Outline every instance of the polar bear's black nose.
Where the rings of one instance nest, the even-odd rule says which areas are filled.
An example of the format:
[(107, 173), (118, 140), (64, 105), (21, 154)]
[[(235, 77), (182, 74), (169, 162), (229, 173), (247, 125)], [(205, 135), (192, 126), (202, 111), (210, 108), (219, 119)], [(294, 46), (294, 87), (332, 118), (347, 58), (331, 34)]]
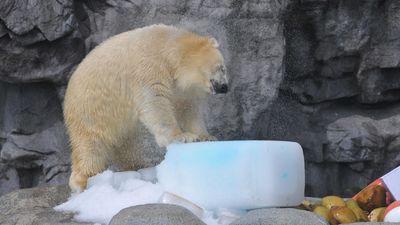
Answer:
[(222, 84), (217, 84), (216, 87), (216, 93), (227, 93), (228, 91), (228, 85), (224, 83)]
[(217, 82), (217, 81), (212, 79), (211, 82), (214, 95), (215, 94), (223, 93), (227, 93), (228, 91), (228, 87), (227, 83)]
[(226, 84), (222, 84), (221, 87), (221, 91), (220, 89), (221, 93), (227, 93), (228, 91), (228, 85)]

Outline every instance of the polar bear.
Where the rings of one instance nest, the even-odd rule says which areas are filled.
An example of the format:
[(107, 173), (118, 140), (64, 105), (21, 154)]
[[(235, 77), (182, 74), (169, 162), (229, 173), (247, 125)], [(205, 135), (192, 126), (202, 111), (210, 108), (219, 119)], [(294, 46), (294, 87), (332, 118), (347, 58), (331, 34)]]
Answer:
[(162, 147), (172, 142), (185, 142), (217, 140), (208, 133), (201, 115), (201, 104), (209, 94), (226, 93), (228, 89), (228, 79), (223, 57), (219, 50), (217, 41), (213, 38), (203, 36), (178, 28), (161, 24), (149, 26), (125, 32), (108, 39), (91, 51), (79, 65), (71, 77), (66, 92), (64, 102), (64, 117), (72, 150), (72, 171), (69, 183), (72, 192), (79, 192), (86, 188), (88, 178), (106, 169), (110, 162), (125, 170), (134, 168), (135, 156), (129, 145), (133, 137), (135, 128), (139, 121), (153, 134), (158, 145)]

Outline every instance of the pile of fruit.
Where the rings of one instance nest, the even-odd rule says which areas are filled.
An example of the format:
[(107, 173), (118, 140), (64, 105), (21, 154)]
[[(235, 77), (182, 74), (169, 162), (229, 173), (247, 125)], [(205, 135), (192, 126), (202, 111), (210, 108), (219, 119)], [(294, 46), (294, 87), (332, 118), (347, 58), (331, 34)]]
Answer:
[(387, 207), (391, 200), (389, 195), (383, 187), (378, 185), (370, 185), (351, 199), (345, 199), (335, 196), (329, 196), (322, 198), (320, 202), (312, 203), (306, 199), (302, 204), (302, 208), (313, 212), (323, 217), (332, 225), (360, 222), (384, 222), (385, 211), (388, 212)]

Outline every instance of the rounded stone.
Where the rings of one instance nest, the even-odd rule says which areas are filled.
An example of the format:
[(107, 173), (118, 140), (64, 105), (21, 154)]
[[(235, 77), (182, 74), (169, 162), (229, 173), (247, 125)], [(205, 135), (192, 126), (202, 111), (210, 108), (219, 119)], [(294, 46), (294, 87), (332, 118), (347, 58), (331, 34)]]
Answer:
[(384, 222), (356, 222), (358, 223), (353, 223), (347, 225), (400, 225), (400, 223), (396, 223)]
[(182, 207), (176, 205), (164, 204), (148, 204), (130, 207), (129, 207), (122, 210), (111, 219), (110, 225), (175, 225), (179, 224), (192, 225), (206, 225), (201, 220), (188, 210)]
[(266, 209), (261, 209), (253, 210), (249, 212), (244, 216), (230, 224), (233, 225), (294, 225), (292, 224), (301, 225), (328, 225), (328, 223), (322, 218), (310, 212), (302, 210), (286, 208), (270, 208)]

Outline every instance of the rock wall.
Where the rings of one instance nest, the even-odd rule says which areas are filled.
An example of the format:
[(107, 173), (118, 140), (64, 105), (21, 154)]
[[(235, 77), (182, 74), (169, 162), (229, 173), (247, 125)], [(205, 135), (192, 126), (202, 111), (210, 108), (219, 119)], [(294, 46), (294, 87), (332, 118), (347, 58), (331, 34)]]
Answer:
[[(83, 1), (62, 0), (58, 1), (33, 0), (6, 0), (0, 3), (0, 71), (0, 158), (0, 194), (18, 188), (67, 182), (69, 171), (69, 150), (67, 138), (62, 123), (62, 103), (65, 87), (74, 68), (92, 48), (108, 37), (130, 29), (156, 23), (172, 24), (216, 37), (219, 41), (226, 59), (231, 80), (231, 92), (227, 95), (210, 99), (207, 115), (210, 132), (222, 139), (253, 138), (257, 127), (257, 120), (269, 106), (278, 93), (278, 88), (282, 80), (282, 63), (284, 52), (283, 26), (280, 17), (286, 6), (285, 2), (275, 1), (210, 1), (206, 0), (168, 1), (117, 0)], [(142, 167), (154, 165), (162, 159), (164, 150), (156, 148), (152, 136), (145, 133), (146, 139), (137, 141), (146, 147), (146, 152), (142, 152), (143, 161)]]
[(289, 139), (296, 140), (302, 144), (307, 162), (307, 194), (317, 195), (334, 194), (350, 196), (367, 184), (400, 164), (399, 131), (400, 67), (400, 27), (399, 23), (400, 3), (394, 0), (379, 1), (369, 0), (362, 1), (352, 0), (303, 0), (292, 2), (285, 14), (284, 24), (285, 24), (286, 51), (284, 64), (285, 74), (278, 96), (271, 106), (272, 112), (265, 115), (264, 124), (269, 124), (262, 130), (263, 138)]
[[(307, 194), (316, 196), (327, 194), (350, 195), (381, 174), (400, 164), (399, 132), (396, 125), (400, 122), (398, 113), (400, 94), (399, 62), (400, 46), (398, 18), (400, 14), (400, 4), (393, 0), (380, 1), (372, 0), (226, 0), (222, 1), (202, 0), (169, 1), (117, 0), (62, 0), (56, 1), (34, 0), (2, 0), (0, 6), (0, 195), (17, 188), (66, 183), (70, 172), (68, 139), (63, 126), (62, 109), (63, 94), (69, 78), (75, 67), (91, 49), (108, 37), (127, 30), (155, 23), (172, 24), (216, 37), (219, 41), (226, 60), (231, 81), (229, 94), (210, 98), (206, 114), (210, 132), (222, 139), (273, 139), (297, 141), (303, 146), (307, 163)], [(164, 150), (156, 148), (152, 136), (145, 132), (145, 140), (140, 140), (147, 150), (143, 154), (143, 166), (151, 166), (162, 160)]]

